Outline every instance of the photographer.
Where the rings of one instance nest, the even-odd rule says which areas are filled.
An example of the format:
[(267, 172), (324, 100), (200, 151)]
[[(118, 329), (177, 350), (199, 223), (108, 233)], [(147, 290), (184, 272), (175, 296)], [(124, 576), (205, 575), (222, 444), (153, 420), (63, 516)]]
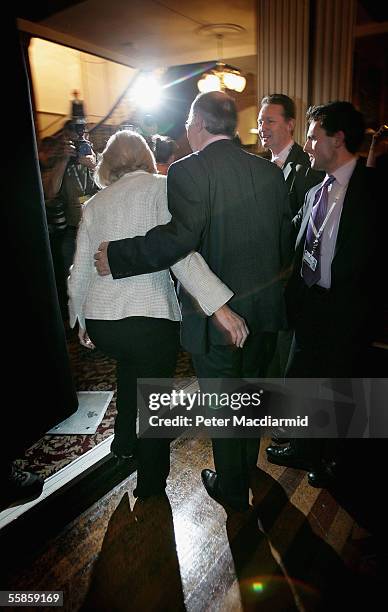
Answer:
[(84, 118), (75, 118), (66, 122), (63, 129), (63, 138), (56, 155), (56, 161), (50, 169), (44, 172), (42, 177), (45, 196), (47, 200), (57, 199), (62, 202), (65, 215), (66, 227), (64, 231), (61, 244), (63, 265), (63, 283), (66, 287), (66, 280), (74, 258), (77, 230), (82, 214), (82, 204), (98, 191), (93, 179), (93, 174), (97, 160), (91, 144), (86, 137), (86, 124)]

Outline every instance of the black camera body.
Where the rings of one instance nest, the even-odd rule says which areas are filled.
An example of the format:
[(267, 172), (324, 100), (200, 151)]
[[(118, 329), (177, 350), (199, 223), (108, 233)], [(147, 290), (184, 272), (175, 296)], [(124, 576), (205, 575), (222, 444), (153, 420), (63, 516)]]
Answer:
[(76, 150), (76, 155), (71, 157), (68, 162), (70, 165), (78, 163), (79, 158), (87, 155), (91, 155), (93, 153), (91, 143), (83, 138), (82, 138), (69, 142), (73, 144)]
[(80, 139), (73, 142), (77, 152), (77, 157), (85, 156), (93, 154), (92, 153), (92, 148), (90, 142), (84, 139)]

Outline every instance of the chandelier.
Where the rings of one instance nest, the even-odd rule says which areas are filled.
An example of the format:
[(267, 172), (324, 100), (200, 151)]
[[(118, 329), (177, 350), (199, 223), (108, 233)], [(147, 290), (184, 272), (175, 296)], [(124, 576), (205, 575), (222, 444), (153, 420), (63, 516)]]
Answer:
[[(241, 93), (244, 89), (246, 85), (246, 79), (237, 68), (228, 65), (224, 63), (219, 59), (214, 67), (203, 74), (197, 84), (198, 88), (201, 93), (213, 91), (225, 91), (226, 89), (235, 91)], [(217, 41), (217, 52), (218, 58), (222, 58), (223, 54), (223, 42), (224, 34), (220, 33), (215, 34)], [(231, 24), (225, 24), (224, 27), (233, 25)], [(206, 26), (208, 30), (212, 26)], [(233, 26), (236, 28), (240, 26)]]
[(243, 91), (246, 85), (246, 79), (241, 74), (238, 69), (228, 66), (221, 62), (217, 62), (216, 66), (211, 70), (203, 74), (197, 85), (199, 90), (201, 93), (213, 91), (225, 91), (225, 89), (236, 91), (240, 93)]

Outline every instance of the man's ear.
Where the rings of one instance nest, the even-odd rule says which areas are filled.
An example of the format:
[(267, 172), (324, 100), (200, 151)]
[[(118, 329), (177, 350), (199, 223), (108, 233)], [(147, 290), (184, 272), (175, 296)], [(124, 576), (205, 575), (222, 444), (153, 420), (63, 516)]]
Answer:
[(345, 143), (345, 136), (343, 131), (341, 130), (340, 130), (334, 134), (334, 143), (337, 148), (338, 148), (344, 145)]
[(294, 132), (295, 126), (295, 119), (291, 118), (292, 119), (289, 119), (287, 123), (288, 129), (291, 136)]

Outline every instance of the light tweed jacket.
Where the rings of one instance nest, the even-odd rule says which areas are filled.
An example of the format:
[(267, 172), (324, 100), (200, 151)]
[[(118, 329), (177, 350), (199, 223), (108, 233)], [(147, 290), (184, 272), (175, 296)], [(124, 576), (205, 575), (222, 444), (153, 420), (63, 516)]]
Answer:
[[(78, 232), (76, 253), (68, 282), (70, 324), (73, 328), (78, 318), (81, 327), (85, 327), (85, 319), (117, 320), (130, 316), (141, 316), (163, 318), (178, 321), (181, 317), (180, 311), (172, 280), (168, 270), (115, 280), (110, 276), (99, 276), (95, 268), (93, 256), (101, 242), (114, 240), (146, 234), (148, 230), (158, 225), (167, 223), (170, 219), (167, 203), (166, 186), (166, 177), (139, 170), (124, 175), (116, 182), (96, 194), (86, 203)], [(172, 266), (172, 271), (188, 292), (192, 294), (206, 314), (210, 315), (233, 296), (233, 292), (212, 273), (200, 254), (193, 252)]]

